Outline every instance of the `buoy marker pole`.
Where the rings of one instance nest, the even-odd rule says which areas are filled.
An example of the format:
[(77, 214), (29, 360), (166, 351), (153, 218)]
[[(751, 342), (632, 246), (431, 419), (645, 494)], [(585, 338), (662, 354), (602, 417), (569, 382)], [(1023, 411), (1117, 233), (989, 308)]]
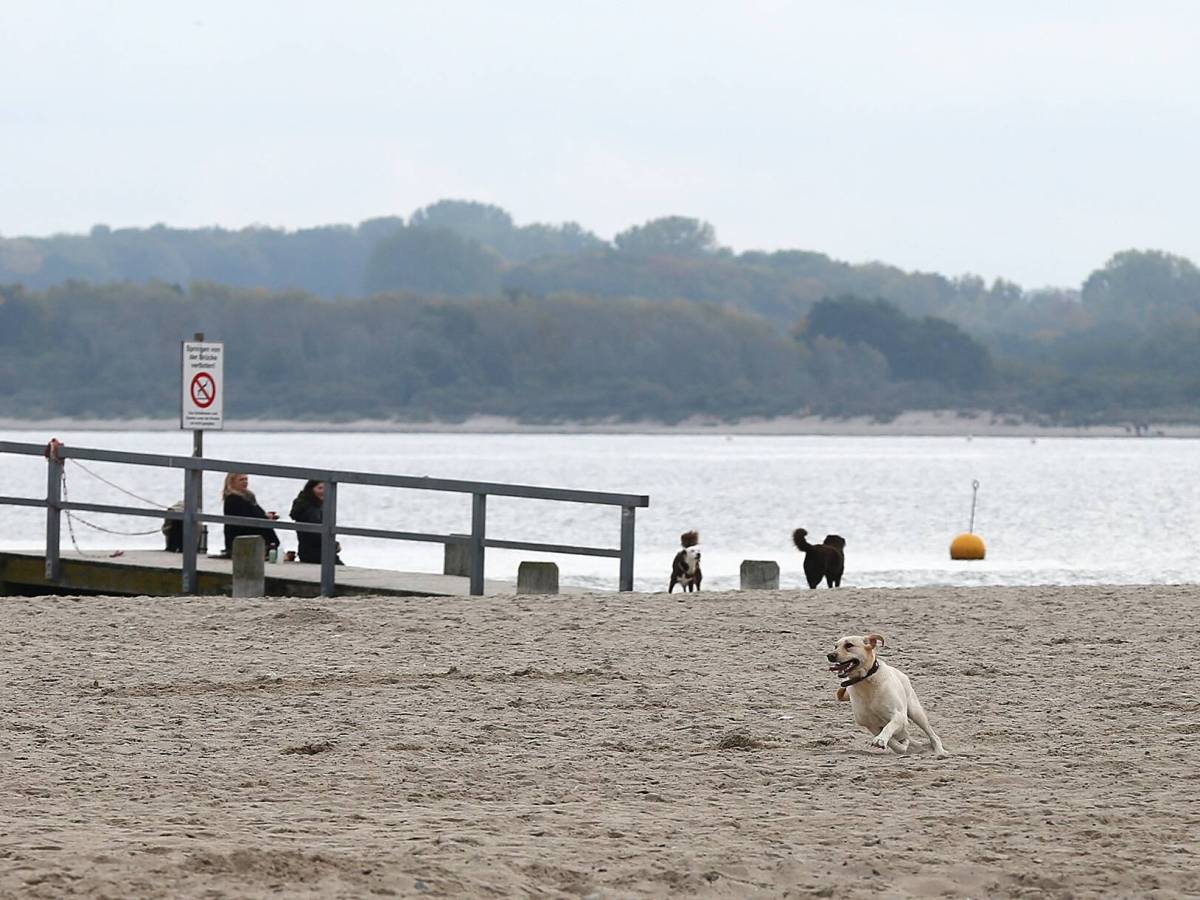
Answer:
[(958, 560), (981, 560), (985, 558), (986, 550), (983, 540), (974, 533), (974, 522), (979, 484), (979, 480), (972, 480), (972, 501), (968, 531), (960, 534), (951, 542), (950, 553), (951, 559)]

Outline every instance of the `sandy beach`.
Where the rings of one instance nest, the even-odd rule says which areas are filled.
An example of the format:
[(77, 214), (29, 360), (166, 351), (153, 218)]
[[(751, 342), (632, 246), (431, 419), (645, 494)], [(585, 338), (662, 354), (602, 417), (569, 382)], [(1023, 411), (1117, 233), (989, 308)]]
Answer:
[[(1200, 624), (1200, 589), (1192, 587), (1044, 587), (460, 599), (305, 600), (0, 598), (0, 790), (0, 897), (210, 898), (418, 896), (1197, 897), (1200, 696), (1189, 645)], [(868, 630), (888, 636), (887, 660), (908, 672), (952, 757), (871, 753), (822, 658), (836, 636)]]

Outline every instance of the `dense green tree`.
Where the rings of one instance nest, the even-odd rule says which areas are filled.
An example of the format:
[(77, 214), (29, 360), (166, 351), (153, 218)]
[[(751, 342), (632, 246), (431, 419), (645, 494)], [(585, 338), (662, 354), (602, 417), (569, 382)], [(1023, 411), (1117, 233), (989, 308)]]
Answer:
[(1166, 322), (1186, 322), (1200, 320), (1200, 270), (1190, 260), (1158, 251), (1127, 250), (1114, 255), (1103, 268), (1092, 273), (1084, 283), (1082, 297), (1084, 307), (1099, 320), (1120, 322), (1144, 330)]
[(987, 348), (950, 322), (929, 316), (918, 319), (906, 315), (894, 305), (881, 299), (867, 300), (851, 296), (820, 301), (810, 312), (803, 333), (806, 337), (838, 339), (849, 345), (864, 344), (879, 351), (887, 361), (891, 372), (898, 378), (908, 380), (931, 380), (955, 388), (974, 390), (984, 386), (992, 376), (992, 364)]
[(370, 256), (365, 277), (365, 288), (368, 293), (403, 291), (454, 296), (498, 293), (500, 286), (501, 261), (495, 253), (476, 242), (465, 239), (446, 229), (410, 227), (396, 232), (376, 245)]
[(452, 231), (462, 237), (473, 240), (483, 245), (494, 246), (497, 239), (504, 239), (515, 227), (510, 213), (496, 206), (473, 201), (453, 200), (440, 200), (413, 213), (409, 221), (410, 227), (441, 229)]
[(493, 250), (507, 261), (517, 263), (547, 256), (566, 256), (605, 246), (601, 240), (575, 223), (566, 223), (560, 226), (537, 224), (518, 227), (507, 212), (496, 206), (476, 202), (456, 200), (441, 200), (414, 213), (410, 221), (412, 227), (445, 229)]
[(36, 328), (37, 312), (35, 307), (26, 297), (24, 289), (19, 285), (0, 285), (0, 346), (15, 346), (30, 340), (36, 340), (40, 337)]
[(668, 216), (649, 221), (640, 226), (634, 226), (616, 235), (613, 242), (621, 253), (645, 255), (688, 256), (711, 254), (719, 250), (714, 227), (710, 224), (697, 219), (679, 216)]

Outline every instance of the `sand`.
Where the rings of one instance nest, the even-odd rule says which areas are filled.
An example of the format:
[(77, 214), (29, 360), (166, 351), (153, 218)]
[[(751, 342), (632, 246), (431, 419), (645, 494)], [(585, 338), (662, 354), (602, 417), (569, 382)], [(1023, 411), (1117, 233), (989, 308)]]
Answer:
[[(1191, 646), (1200, 627), (1200, 589), (1192, 587), (865, 590), (479, 599), (287, 600), (0, 598), (0, 897), (39, 897), (703, 896), (708, 897), (1198, 897), (1200, 695)], [(867, 630), (889, 636), (888, 660), (909, 673), (952, 757), (874, 753), (835, 693), (822, 656), (837, 634)]]

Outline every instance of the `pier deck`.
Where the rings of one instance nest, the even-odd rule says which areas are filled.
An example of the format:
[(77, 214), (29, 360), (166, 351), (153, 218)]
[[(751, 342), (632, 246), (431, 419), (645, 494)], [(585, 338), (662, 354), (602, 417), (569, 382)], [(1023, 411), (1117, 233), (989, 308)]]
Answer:
[[(89, 594), (136, 596), (178, 596), (181, 584), (181, 554), (162, 551), (142, 550), (96, 550), (62, 553), (62, 578), (53, 583), (45, 580), (45, 554), (35, 550), (0, 551), (0, 595)], [(366, 595), (395, 596), (469, 596), (470, 580), (466, 577), (341, 566), (337, 567), (337, 592), (339, 596)], [(265, 563), (265, 589), (268, 596), (315, 597), (320, 594), (321, 573), (319, 564), (284, 563)], [(231, 560), (202, 556), (197, 559), (197, 595), (229, 595), (231, 588)], [(484, 585), (485, 595), (515, 594), (514, 583), (487, 580)]]

